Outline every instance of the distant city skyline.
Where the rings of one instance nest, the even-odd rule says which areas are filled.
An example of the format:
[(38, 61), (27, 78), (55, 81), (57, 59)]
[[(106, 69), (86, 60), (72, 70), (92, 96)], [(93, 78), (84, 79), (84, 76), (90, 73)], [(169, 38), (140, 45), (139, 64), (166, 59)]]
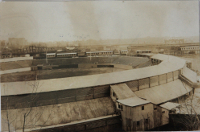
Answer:
[(135, 1), (99, 1), (93, 2), (89, 1), (79, 2), (4, 2), (0, 3), (0, 28), (1, 26), (0, 35), (0, 40), (6, 40), (9, 38), (24, 38), (30, 42), (39, 42), (62, 41), (83, 41), (91, 39), (97, 40), (116, 39), (133, 39), (149, 37), (184, 37), (199, 36), (199, 10), (198, 1), (149, 1), (151, 2), (143, 1), (139, 2)]

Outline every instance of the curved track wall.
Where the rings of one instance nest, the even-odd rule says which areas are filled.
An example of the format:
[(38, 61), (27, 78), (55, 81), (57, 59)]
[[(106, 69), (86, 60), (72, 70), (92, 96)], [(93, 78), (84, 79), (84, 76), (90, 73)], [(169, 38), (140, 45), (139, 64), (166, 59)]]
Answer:
[[(42, 83), (45, 81), (41, 81), (17, 82), (11, 83), (13, 85), (9, 85), (10, 83), (4, 83), (3, 82), (3, 87), (5, 91), (2, 91), (3, 94), (1, 98), (3, 103), (1, 104), (2, 109), (12, 109), (30, 107), (30, 106), (34, 107), (47, 105), (54, 104), (59, 104), (78, 101), (98, 98), (103, 97), (108, 97), (110, 94), (110, 85), (113, 84), (120, 83), (120, 81), (116, 82), (112, 82), (111, 80), (107, 80), (111, 82), (110, 83), (102, 85), (98, 85), (83, 87), (83, 85), (85, 84), (81, 84), (77, 79), (77, 83), (82, 87), (76, 88), (68, 88), (66, 82), (59, 82), (60, 79), (51, 79), (44, 82), (46, 82), (52, 81), (56, 80), (59, 86), (59, 83), (64, 83), (63, 88), (65, 89), (61, 89), (58, 85), (55, 90), (46, 91), (42, 91), (39, 89), (43, 88), (47, 88), (49, 87)], [(178, 77), (181, 71), (181, 67), (179, 70), (172, 71), (167, 73), (143, 78), (139, 79), (134, 79), (135, 76), (132, 76), (133, 79), (129, 81), (128, 79), (126, 80), (121, 79), (121, 82), (124, 82), (134, 91), (142, 90), (148, 88), (155, 86), (164, 84), (171, 81), (178, 79)], [(12, 93), (17, 89), (21, 87), (24, 89), (30, 87), (31, 89), (32, 86), (36, 84), (38, 84), (37, 89), (37, 91), (33, 92), (34, 91), (26, 93), (26, 89), (25, 91), (18, 91), (18, 94), (10, 94)], [(146, 69), (147, 68), (140, 68), (142, 69), (138, 69), (128, 70), (134, 73), (134, 71), (142, 73), (142, 71)], [(112, 73), (108, 73), (107, 75), (113, 75), (112, 78), (117, 78), (117, 76)], [(97, 83), (103, 79), (105, 78), (97, 78)], [(121, 72), (116, 72), (119, 77), (120, 80), (120, 75), (123, 71)], [(8, 90), (12, 87), (12, 91), (12, 92), (7, 91)], [(87, 84), (90, 83), (90, 79), (87, 80)], [(131, 75), (132, 74), (128, 71), (127, 75)], [(98, 75), (94, 75), (93, 77), (99, 77)], [(76, 81), (77, 77), (72, 77)], [(148, 68), (150, 71), (153, 66)], [(31, 100), (33, 96), (35, 100)], [(27, 83), (23, 86), (22, 83)], [(15, 84), (16, 89), (13, 88)], [(66, 80), (64, 81), (67, 81), (67, 77)], [(8, 89), (6, 89), (7, 86)], [(42, 92), (37, 92), (40, 91)]]

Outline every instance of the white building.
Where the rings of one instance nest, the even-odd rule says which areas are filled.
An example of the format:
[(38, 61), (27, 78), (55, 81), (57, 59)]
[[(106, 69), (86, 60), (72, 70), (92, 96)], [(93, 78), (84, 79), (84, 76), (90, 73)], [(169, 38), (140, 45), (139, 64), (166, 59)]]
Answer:
[(189, 53), (194, 52), (196, 54), (200, 53), (200, 46), (185, 46), (183, 47), (179, 47), (181, 48), (181, 52), (182, 51), (185, 53)]

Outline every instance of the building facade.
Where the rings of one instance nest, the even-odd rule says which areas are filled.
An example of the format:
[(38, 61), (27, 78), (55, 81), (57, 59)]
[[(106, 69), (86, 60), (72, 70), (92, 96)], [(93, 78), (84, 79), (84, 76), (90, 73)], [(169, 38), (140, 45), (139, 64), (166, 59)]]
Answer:
[(182, 52), (187, 54), (188, 53), (195, 54), (199, 54), (200, 52), (200, 46), (183, 46), (185, 47), (180, 47)]

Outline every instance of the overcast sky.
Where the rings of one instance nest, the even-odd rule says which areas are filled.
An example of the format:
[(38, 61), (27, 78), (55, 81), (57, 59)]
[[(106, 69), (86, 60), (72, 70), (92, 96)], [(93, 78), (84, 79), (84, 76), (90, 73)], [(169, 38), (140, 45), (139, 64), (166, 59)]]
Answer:
[(167, 36), (172, 37), (195, 36), (199, 36), (199, 16), (198, 1), (162, 1), (147, 2), (143, 1), (139, 2), (133, 1), (134, 2), (128, 1), (123, 2), (121, 1), (89, 1), (85, 2), (5, 2), (0, 3), (0, 35), (1, 39), (7, 39), (10, 37), (23, 37), (30, 41), (70, 41), (77, 40), (98, 39), (113, 39), (140, 38), (149, 36), (152, 37), (162, 37)]

